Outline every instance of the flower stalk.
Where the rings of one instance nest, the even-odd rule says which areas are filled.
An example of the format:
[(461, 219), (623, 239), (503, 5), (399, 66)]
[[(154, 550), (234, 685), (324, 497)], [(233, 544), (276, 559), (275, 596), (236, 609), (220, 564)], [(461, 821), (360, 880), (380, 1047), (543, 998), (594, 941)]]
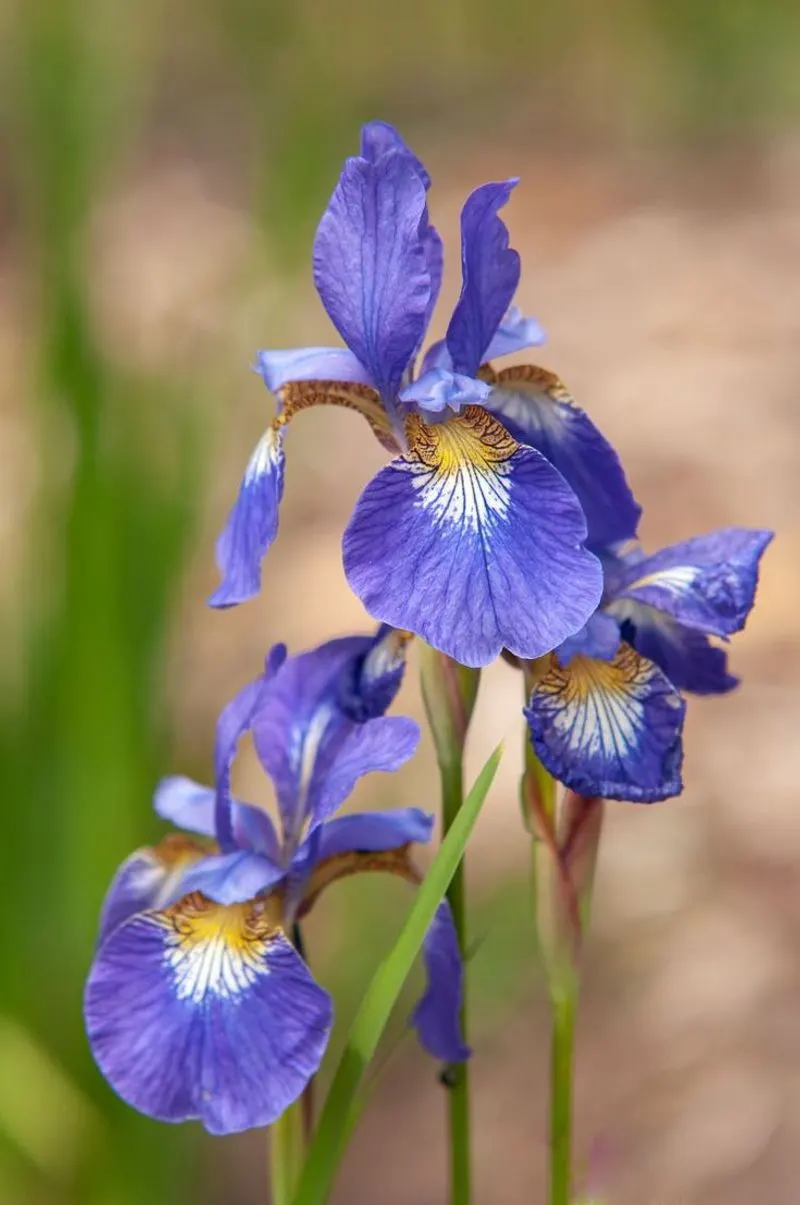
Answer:
[[(447, 835), (461, 809), (463, 802), (463, 753), (479, 683), (479, 671), (461, 665), (442, 653), (420, 641), (420, 666), (422, 690), (428, 720), (435, 746), (440, 776), (443, 836)], [(469, 1205), (471, 1198), (471, 1136), (468, 1062), (464, 1061), (443, 1067), (442, 1081), (448, 1088), (450, 1174), (450, 1205)], [(461, 956), (466, 966), (466, 920), (464, 863), (462, 859), (456, 870), (447, 893)], [(466, 981), (459, 1013), (462, 1041), (468, 1041)]]
[(271, 1205), (290, 1205), (303, 1164), (306, 1144), (305, 1137), (304, 1102), (302, 1098), (285, 1110), (269, 1129), (270, 1141), (270, 1177)]
[[(559, 785), (537, 758), (530, 741), (525, 739), (525, 769), (520, 787), (524, 819), (532, 838), (532, 880), (537, 941), (551, 1009), (551, 1032), (549, 1104), (549, 1205), (572, 1205), (574, 1045), (580, 982), (580, 953), (589, 922), (592, 891), (603, 816), (603, 801), (568, 791), (559, 799)], [(526, 698), (540, 679), (543, 667), (536, 662), (523, 665)]]

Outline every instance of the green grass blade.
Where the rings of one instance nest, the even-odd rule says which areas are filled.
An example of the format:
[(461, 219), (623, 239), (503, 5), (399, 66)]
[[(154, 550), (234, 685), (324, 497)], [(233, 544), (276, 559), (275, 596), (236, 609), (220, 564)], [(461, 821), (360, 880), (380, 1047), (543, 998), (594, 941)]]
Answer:
[(352, 1025), (349, 1037), (333, 1079), (305, 1165), (293, 1205), (322, 1205), (328, 1198), (337, 1169), (352, 1128), (360, 1084), (407, 977), (422, 946), (424, 937), (462, 856), (468, 839), (496, 773), (502, 750), (498, 747), (484, 766), (443, 842), (417, 894), (395, 946), (374, 975)]

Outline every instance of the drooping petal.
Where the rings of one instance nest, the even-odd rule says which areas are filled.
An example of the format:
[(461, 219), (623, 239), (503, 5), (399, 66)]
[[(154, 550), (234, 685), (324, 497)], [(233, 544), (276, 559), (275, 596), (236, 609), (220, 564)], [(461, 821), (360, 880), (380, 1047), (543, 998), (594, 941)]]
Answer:
[(509, 232), (498, 215), (498, 210), (506, 204), (518, 180), (512, 179), (502, 182), (487, 183), (474, 190), (465, 203), (461, 216), (462, 254), (462, 290), (447, 330), (446, 341), (455, 372), (475, 376), (513, 298), (520, 277), (520, 259), (517, 252), (509, 248)]
[(568, 666), (573, 657), (582, 656), (607, 661), (613, 660), (620, 647), (621, 637), (619, 625), (615, 619), (601, 611), (597, 611), (580, 630), (561, 644), (556, 651), (559, 662), (564, 666)]
[(653, 803), (681, 792), (682, 730), (686, 706), (675, 688), (658, 667), (625, 644), (611, 663), (577, 656), (566, 669), (553, 658), (549, 670), (534, 689), (525, 714), (535, 752), (549, 773), (580, 795)]
[(464, 970), (449, 905), (444, 900), (440, 905), (424, 940), (423, 953), (427, 977), (426, 988), (410, 1019), (424, 1048), (434, 1057), (447, 1063), (457, 1063), (466, 1060), (471, 1054), (470, 1048), (464, 1043), (459, 1017), (462, 999)]
[(726, 528), (675, 544), (634, 564), (616, 581), (614, 598), (646, 604), (682, 623), (706, 633), (722, 636), (730, 635), (742, 628), (753, 605), (757, 584), (760, 558), (773, 537), (771, 531)]
[(246, 468), (237, 499), (216, 545), (216, 559), (223, 580), (208, 600), (212, 607), (228, 607), (244, 602), (259, 593), (261, 582), (261, 561), (277, 535), (279, 509), (284, 487), (285, 456), (282, 448), (283, 430), (271, 426), (260, 440)]
[(622, 623), (623, 635), (643, 656), (656, 663), (679, 689), (700, 695), (714, 695), (727, 693), (739, 684), (739, 678), (727, 672), (727, 652), (716, 645), (703, 633), (679, 623), (669, 617), (643, 604), (627, 603), (629, 618)]
[(156, 846), (142, 848), (133, 853), (118, 869), (104, 899), (101, 910), (98, 941), (102, 942), (119, 925), (138, 912), (165, 907), (181, 894), (184, 876), (191, 866), (209, 855), (210, 847), (176, 834), (170, 834)]
[(404, 151), (390, 151), (373, 162), (360, 157), (347, 160), (327, 210), (319, 224), (314, 249), (314, 279), (325, 308), (345, 342), (369, 372), (371, 380), (383, 397), (393, 399), (406, 367), (423, 338), (432, 290), (427, 251), (420, 234), (426, 203), (425, 186), (417, 170), (415, 158)]
[(367, 385), (371, 384), (368, 372), (354, 354), (346, 348), (321, 347), (281, 350), (260, 350), (256, 356), (256, 368), (270, 391), (279, 395), (282, 388), (289, 382), (314, 380), (323, 381), (352, 382)]
[(411, 637), (410, 633), (394, 629), (387, 625), (380, 625), (376, 634), (361, 656), (353, 659), (350, 664), (345, 666), (339, 680), (338, 703), (349, 718), (361, 722), (385, 714), (400, 689), (406, 665), (406, 649)]
[(389, 417), (381, 402), (378, 394), (373, 387), (352, 381), (318, 380), (298, 381), (289, 381), (280, 391), (282, 407), (278, 422), (287, 423), (300, 412), (313, 407), (333, 405), (357, 412), (366, 418), (374, 434), (383, 447), (394, 453), (398, 448)]
[(632, 494), (616, 452), (584, 412), (576, 404), (557, 376), (533, 365), (507, 369), (495, 375), (493, 389), (485, 405), (521, 443), (535, 447), (559, 470), (577, 495), (586, 514), (589, 547), (600, 549), (635, 535), (641, 511)]
[(596, 607), (603, 586), (599, 561), (581, 548), (586, 526), (579, 503), (559, 473), (535, 450), (520, 447), (489, 414), (470, 406), (462, 416), (430, 427), (415, 415), (407, 420), (410, 454), (396, 459), (377, 474), (362, 493), (344, 537), (344, 566), (349, 583), (373, 616), (393, 626), (414, 632), (464, 665), (477, 667), (491, 663), (504, 647), (522, 658), (535, 658), (547, 652), (584, 624)]
[(225, 908), (195, 895), (168, 910), (138, 915), (114, 931), (100, 949), (91, 970), (85, 993), (85, 1018), (91, 1049), (101, 1070), (115, 1091), (132, 1106), (156, 1119), (172, 1122), (199, 1119), (210, 1133), (225, 1134), (270, 1124), (297, 1098), (319, 1066), (329, 1037), (332, 1015), (331, 999), (317, 984), (283, 933), (268, 921), (264, 901)]
[(516, 305), (511, 305), (504, 317), (484, 355), (486, 361), (499, 357), (542, 345), (546, 342), (546, 335), (543, 328), (535, 318), (524, 315)]
[(426, 372), (414, 382), (401, 391), (400, 398), (401, 402), (414, 404), (423, 410), (435, 414), (441, 413), (447, 409), (457, 413), (463, 406), (481, 404), (490, 393), (490, 385), (473, 377), (451, 372), (443, 368), (435, 368)]

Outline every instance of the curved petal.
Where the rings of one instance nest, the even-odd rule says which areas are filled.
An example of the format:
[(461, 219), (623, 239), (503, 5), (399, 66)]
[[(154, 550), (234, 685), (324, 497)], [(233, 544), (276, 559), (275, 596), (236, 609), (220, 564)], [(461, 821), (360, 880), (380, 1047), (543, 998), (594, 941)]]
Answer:
[(496, 376), (493, 390), (485, 405), (520, 442), (536, 448), (559, 470), (577, 495), (586, 514), (589, 546), (599, 549), (634, 536), (641, 513), (628, 485), (616, 452), (584, 412), (577, 406), (559, 378), (543, 369), (531, 365), (504, 370)]
[(306, 813), (310, 826), (316, 826), (333, 814), (350, 795), (359, 779), (371, 772), (395, 772), (415, 754), (420, 738), (420, 729), (414, 720), (400, 716), (376, 718), (360, 724), (343, 719), (329, 734), (320, 749), (308, 784)]
[[(384, 121), (372, 121), (361, 128), (361, 156), (375, 165), (383, 155), (399, 150), (410, 159), (426, 191), (431, 188), (431, 178), (421, 161), (410, 149), (394, 127)], [(439, 294), (443, 270), (443, 247), (441, 238), (430, 222), (426, 204), (420, 220), (419, 233), (431, 286), (424, 326), (420, 336), (420, 341), (424, 336)]]
[(260, 350), (256, 356), (256, 370), (262, 377), (269, 390), (276, 394), (289, 382), (313, 380), (349, 382), (371, 385), (369, 375), (363, 365), (351, 351), (345, 348), (329, 347), (313, 347), (283, 350)]
[(427, 843), (431, 838), (435, 817), (417, 808), (403, 809), (357, 813), (333, 818), (320, 827), (316, 855), (317, 862), (347, 852), (372, 852), (386, 850), (409, 843)]
[(616, 582), (615, 599), (628, 599), (648, 605), (682, 623), (709, 634), (725, 636), (742, 629), (754, 602), (760, 558), (773, 537), (772, 531), (727, 528), (678, 543), (636, 563)]
[(621, 641), (619, 624), (610, 616), (601, 611), (597, 611), (580, 630), (561, 644), (556, 651), (560, 665), (568, 666), (571, 660), (579, 655), (604, 661), (612, 661), (619, 649)]
[(431, 178), (420, 159), (413, 153), (397, 130), (389, 123), (379, 120), (373, 120), (362, 126), (361, 133), (360, 155), (374, 165), (383, 156), (393, 151), (403, 151), (413, 162), (416, 171), (427, 191), (431, 185)]
[(215, 792), (212, 788), (203, 786), (184, 776), (175, 775), (162, 778), (156, 788), (153, 798), (153, 807), (158, 816), (179, 828), (211, 838), (215, 838)]
[(372, 646), (371, 637), (348, 637), (328, 642), (315, 649), (288, 659), (263, 693), (252, 725), (255, 747), (263, 768), (273, 781), (285, 834), (297, 835), (305, 818), (309, 785), (321, 750), (329, 734), (329, 729), (346, 721), (338, 701), (340, 685), (344, 677)]
[(400, 689), (406, 665), (406, 649), (411, 637), (410, 633), (394, 629), (387, 625), (381, 625), (365, 652), (345, 667), (340, 677), (337, 701), (348, 718), (362, 722), (385, 714)]
[(425, 186), (417, 171), (415, 158), (402, 151), (392, 151), (371, 162), (361, 157), (347, 160), (328, 207), (320, 223), (314, 246), (314, 279), (325, 308), (345, 342), (363, 364), (381, 395), (393, 400), (405, 369), (424, 335), (431, 294), (431, 280), (426, 247), (420, 235), (426, 203)]
[(401, 392), (400, 401), (416, 405), (426, 411), (437, 414), (449, 409), (457, 413), (463, 406), (481, 404), (490, 392), (490, 385), (473, 377), (451, 372), (443, 368), (433, 368), (425, 373)]
[(643, 604), (627, 604), (631, 616), (622, 625), (623, 636), (644, 656), (659, 666), (679, 689), (700, 695), (714, 695), (727, 693), (739, 684), (739, 678), (727, 672), (727, 652), (713, 644), (705, 634), (681, 624)]
[(318, 1068), (328, 1040), (332, 1017), (331, 998), (318, 986), (285, 935), (268, 922), (262, 903), (225, 908), (193, 895), (170, 910), (136, 916), (114, 932), (99, 951), (89, 975), (84, 1000), (87, 1032), (96, 1062), (115, 1091), (132, 1106), (151, 1117), (170, 1122), (199, 1119), (210, 1133), (225, 1134), (271, 1124), (300, 1094)]
[(520, 447), (490, 415), (476, 407), (469, 407), (461, 417), (428, 427), (415, 415), (407, 423), (411, 453), (390, 463), (377, 474), (362, 493), (344, 537), (344, 563), (348, 582), (373, 616), (393, 626), (414, 632), (464, 665), (478, 667), (491, 663), (504, 646), (521, 658), (536, 658), (551, 649), (584, 624), (599, 602), (603, 577), (598, 560), (580, 547), (586, 529), (581, 507), (559, 473), (535, 450)]
[(184, 876), (193, 864), (208, 857), (210, 851), (208, 847), (177, 834), (170, 834), (156, 846), (142, 848), (133, 853), (118, 869), (103, 901), (100, 918), (98, 942), (102, 942), (114, 929), (137, 913), (165, 907), (181, 892)]
[(554, 660), (547, 674), (534, 689), (525, 713), (534, 750), (547, 770), (568, 787), (582, 795), (642, 802), (659, 801), (681, 792), (682, 731), (686, 706), (675, 688), (658, 667), (625, 644), (611, 663), (578, 657), (565, 669)]
[(511, 305), (504, 317), (484, 355), (484, 360), (491, 360), (498, 357), (543, 345), (546, 341), (546, 334), (536, 319), (524, 315), (516, 305)]
[(444, 900), (440, 905), (424, 940), (423, 953), (427, 976), (426, 988), (410, 1019), (424, 1048), (434, 1057), (447, 1063), (459, 1063), (469, 1058), (472, 1050), (464, 1043), (459, 1017), (462, 1000), (464, 971), (449, 905)]
[(254, 899), (258, 894), (275, 885), (284, 877), (284, 870), (263, 855), (246, 850), (238, 850), (231, 853), (209, 856), (197, 862), (185, 872), (180, 884), (182, 896), (197, 892), (222, 905), (241, 904)]
[(505, 205), (518, 181), (511, 179), (503, 182), (488, 183), (475, 189), (466, 201), (461, 214), (462, 258), (462, 289), (447, 331), (446, 340), (454, 371), (474, 377), (513, 299), (520, 277), (520, 259), (517, 252), (509, 248), (509, 235), (506, 226), (498, 216), (498, 210)]
[(216, 559), (223, 580), (208, 601), (212, 607), (229, 607), (243, 602), (259, 594), (261, 583), (261, 561), (277, 535), (279, 508), (284, 488), (285, 457), (282, 446), (283, 430), (271, 427), (260, 440), (246, 469), (236, 501), (216, 545)]

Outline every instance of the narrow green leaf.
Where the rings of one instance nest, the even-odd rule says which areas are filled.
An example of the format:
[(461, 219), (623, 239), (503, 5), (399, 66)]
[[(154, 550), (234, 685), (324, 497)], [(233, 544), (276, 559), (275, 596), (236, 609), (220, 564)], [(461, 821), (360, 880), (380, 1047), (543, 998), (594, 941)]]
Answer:
[(446, 891), (464, 851), (468, 839), (496, 773), (502, 750), (501, 745), (488, 759), (443, 842), (417, 894), (394, 948), (375, 973), (352, 1025), (349, 1037), (333, 1079), (294, 1199), (294, 1205), (323, 1205), (327, 1201), (337, 1169), (356, 1118), (358, 1088), (407, 977), (422, 946), (425, 934)]

